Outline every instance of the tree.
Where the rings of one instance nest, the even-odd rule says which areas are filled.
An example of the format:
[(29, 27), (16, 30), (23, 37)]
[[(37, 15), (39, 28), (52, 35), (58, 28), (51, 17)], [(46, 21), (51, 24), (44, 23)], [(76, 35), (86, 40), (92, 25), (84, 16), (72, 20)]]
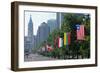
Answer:
[[(62, 24), (61, 29), (63, 32), (71, 32), (71, 45), (69, 47), (69, 53), (71, 50), (71, 54), (74, 59), (75, 55), (77, 55), (77, 59), (81, 54), (83, 57), (84, 53), (86, 58), (88, 54), (88, 58), (90, 53), (89, 51), (90, 47), (90, 45), (89, 47), (90, 43), (90, 20), (89, 15), (85, 16), (87, 15), (81, 14), (69, 13), (65, 13), (64, 15), (64, 19)], [(76, 41), (76, 24), (84, 24), (85, 26), (85, 41), (84, 42), (80, 41), (82, 42), (79, 41)], [(84, 22), (83, 20), (84, 18)]]
[[(82, 14), (70, 13), (64, 13), (64, 15), (63, 13), (64, 17), (63, 21), (61, 25), (61, 29), (55, 29), (51, 34), (50, 32), (49, 36), (47, 40), (47, 43), (51, 44), (53, 46), (54, 50), (50, 52), (47, 53), (46, 56), (53, 57), (60, 59), (75, 58), (80, 58), (81, 55), (81, 58), (89, 58), (90, 56), (90, 20), (89, 15)], [(71, 32), (71, 44), (67, 46), (64, 46), (64, 44), (61, 48), (55, 47), (54, 46), (55, 42), (54, 44), (55, 37), (56, 39), (57, 37), (58, 36), (64, 39), (63, 36), (64, 38), (64, 32)], [(85, 40), (83, 41), (78, 41), (76, 38), (76, 26), (77, 24), (81, 25), (82, 23), (85, 27)]]

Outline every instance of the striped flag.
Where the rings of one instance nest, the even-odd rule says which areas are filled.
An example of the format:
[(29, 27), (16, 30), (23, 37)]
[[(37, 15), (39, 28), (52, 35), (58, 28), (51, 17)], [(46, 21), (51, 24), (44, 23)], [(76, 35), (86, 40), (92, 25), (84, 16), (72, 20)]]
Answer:
[(62, 47), (63, 45), (63, 39), (59, 37), (58, 40), (58, 48)]
[(70, 45), (71, 41), (71, 37), (70, 39), (71, 35), (69, 31), (68, 33), (64, 33), (64, 45)]
[(69, 31), (68, 36), (68, 45), (70, 45), (71, 41), (71, 33)]
[(66, 33), (66, 45), (68, 45), (68, 33)]
[(77, 31), (76, 29), (77, 36), (77, 40), (84, 40), (85, 35), (83, 34), (85, 33), (84, 30), (84, 25), (80, 25), (78, 24), (76, 25)]
[(63, 46), (63, 45), (67, 46), (65, 45), (70, 45), (71, 41), (71, 33), (70, 32), (66, 33), (65, 31), (64, 35), (64, 39), (58, 36), (59, 37), (55, 38), (54, 42), (54, 46), (55, 48), (59, 48)]
[(66, 41), (67, 36), (65, 32), (64, 35), (64, 44), (65, 46), (67, 42)]

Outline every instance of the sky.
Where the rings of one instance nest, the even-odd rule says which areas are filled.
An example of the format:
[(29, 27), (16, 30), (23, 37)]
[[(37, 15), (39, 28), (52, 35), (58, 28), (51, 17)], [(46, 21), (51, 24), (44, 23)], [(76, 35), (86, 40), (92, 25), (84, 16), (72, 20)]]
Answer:
[(25, 22), (24, 20), (25, 26), (24, 24), (25, 28), (25, 36), (27, 36), (28, 32), (28, 24), (30, 19), (30, 15), (32, 17), (33, 25), (33, 32), (35, 36), (37, 33), (38, 28), (41, 24), (42, 22), (46, 22), (47, 24), (47, 20), (52, 19), (56, 19), (56, 13), (52, 12), (42, 12), (30, 11), (26, 11), (24, 12)]

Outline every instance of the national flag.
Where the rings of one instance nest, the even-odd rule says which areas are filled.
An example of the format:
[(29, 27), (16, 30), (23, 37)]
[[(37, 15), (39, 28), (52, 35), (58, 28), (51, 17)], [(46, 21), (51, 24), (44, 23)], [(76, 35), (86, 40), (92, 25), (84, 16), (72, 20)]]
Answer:
[(58, 40), (58, 48), (62, 47), (63, 45), (63, 39), (59, 37)]
[(66, 35), (68, 35), (68, 45), (70, 45), (71, 41), (71, 33), (70, 32)]
[(64, 45), (70, 45), (71, 39), (71, 37), (70, 39), (71, 35), (70, 32), (66, 32), (68, 33), (64, 33)]
[(47, 51), (49, 51), (49, 52), (53, 50), (52, 46), (46, 45)]
[(76, 29), (77, 36), (77, 40), (84, 40), (85, 35), (83, 34), (85, 33), (84, 30), (84, 25), (80, 25), (78, 24), (76, 25), (77, 31)]
[(64, 45), (66, 45), (66, 40), (67, 36), (65, 32), (64, 34)]
[(56, 37), (54, 41), (54, 46), (55, 48), (59, 48), (63, 46), (64, 45), (70, 45), (71, 41), (71, 33), (69, 32), (65, 33), (67, 32), (64, 33), (64, 38), (59, 37), (58, 35), (57, 39)]
[(66, 33), (66, 45), (68, 45), (68, 33)]

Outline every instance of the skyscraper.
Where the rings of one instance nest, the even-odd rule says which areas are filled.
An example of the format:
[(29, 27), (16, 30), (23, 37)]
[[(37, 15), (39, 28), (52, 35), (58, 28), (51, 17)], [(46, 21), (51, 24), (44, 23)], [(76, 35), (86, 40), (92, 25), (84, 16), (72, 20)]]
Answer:
[(25, 51), (29, 51), (27, 52), (32, 53), (32, 49), (34, 48), (34, 39), (33, 26), (32, 18), (31, 15), (29, 20), (28, 27), (28, 35), (26, 36), (24, 36), (24, 47)]
[(44, 22), (42, 23), (41, 24), (38, 28), (37, 35), (38, 42), (41, 43), (47, 39), (49, 35), (50, 31), (50, 27), (47, 25), (48, 24)]
[(28, 37), (31, 37), (32, 39), (33, 35), (33, 26), (32, 17), (30, 15), (30, 19), (28, 25)]
[(56, 20), (54, 19), (49, 19), (47, 22), (47, 24), (50, 28), (50, 32), (51, 34), (54, 30), (55, 29), (58, 27), (57, 24)]

